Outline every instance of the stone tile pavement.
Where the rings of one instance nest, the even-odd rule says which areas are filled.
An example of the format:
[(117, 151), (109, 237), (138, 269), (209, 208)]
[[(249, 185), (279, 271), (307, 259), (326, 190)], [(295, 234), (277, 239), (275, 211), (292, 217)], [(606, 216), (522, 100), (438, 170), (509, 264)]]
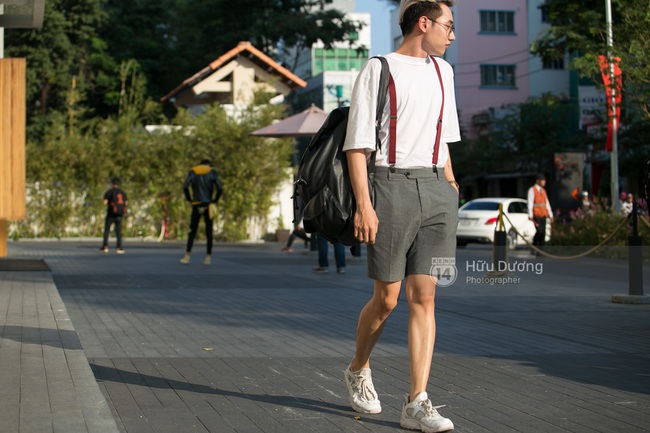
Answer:
[[(347, 274), (311, 274), (317, 258), (298, 245), (291, 254), (281, 254), (279, 244), (216, 244), (212, 266), (203, 266), (202, 244), (196, 245), (191, 265), (181, 265), (182, 243), (155, 244), (128, 240), (124, 256), (99, 254), (97, 242), (10, 242), (9, 258), (34, 264), (43, 258), (50, 270), (26, 266), (0, 270), (0, 432), (324, 432), (398, 432), (402, 397), (408, 389), (406, 334), (407, 305), (404, 300), (393, 313), (373, 355), (373, 376), (385, 410), (378, 416), (360, 416), (349, 409), (341, 374), (354, 351), (354, 334), (358, 312), (369, 297), (370, 285), (365, 275), (365, 260), (348, 256)], [(532, 258), (523, 251), (510, 253), (509, 261), (519, 266), (502, 278), (489, 278), (483, 266), (491, 260), (491, 250), (483, 247), (470, 247), (458, 251), (456, 283), (437, 289), (438, 334), (429, 390), (433, 403), (447, 405), (440, 411), (454, 421), (457, 432), (650, 432), (650, 305), (611, 304), (611, 294), (627, 292), (627, 262), (588, 258), (566, 262)], [(650, 282), (650, 269), (645, 268), (643, 281)]]

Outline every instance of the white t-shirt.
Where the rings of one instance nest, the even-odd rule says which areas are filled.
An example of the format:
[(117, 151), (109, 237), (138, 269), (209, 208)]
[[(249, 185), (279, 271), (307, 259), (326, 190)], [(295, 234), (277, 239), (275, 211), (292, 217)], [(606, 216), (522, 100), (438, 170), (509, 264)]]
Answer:
[[(429, 57), (424, 58), (414, 57), (391, 53), (386, 56), (395, 83), (397, 104), (396, 159), (395, 167), (402, 168), (431, 167), (439, 113), (442, 101), (440, 82), (434, 65)], [(368, 149), (368, 154), (376, 148), (375, 133), (375, 123), (378, 89), (382, 63), (377, 59), (371, 59), (361, 70), (353, 88), (346, 140), (343, 150), (360, 149)], [(437, 167), (443, 167), (448, 159), (449, 153), (447, 143), (461, 141), (455, 98), (453, 68), (441, 58), (436, 58), (443, 80), (445, 96), (442, 131), (438, 155)], [(382, 127), (380, 133), (381, 147), (376, 156), (375, 165), (388, 167), (389, 96), (383, 112)]]

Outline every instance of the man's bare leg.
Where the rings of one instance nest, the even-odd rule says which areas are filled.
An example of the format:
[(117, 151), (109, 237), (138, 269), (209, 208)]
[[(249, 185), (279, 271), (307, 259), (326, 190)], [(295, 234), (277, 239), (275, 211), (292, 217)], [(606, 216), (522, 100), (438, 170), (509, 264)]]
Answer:
[(370, 355), (383, 330), (386, 320), (397, 304), (401, 287), (401, 281), (395, 282), (387, 282), (375, 280), (373, 296), (369, 302), (365, 305), (360, 314), (357, 328), (356, 341), (356, 353), (350, 365), (350, 371), (358, 371), (363, 368), (369, 368), (370, 359)]
[(436, 331), (435, 314), (435, 283), (429, 275), (412, 275), (406, 278), (405, 292), (409, 307), (408, 336), (408, 346), (409, 350), (411, 382), (410, 389), (410, 401), (418, 394), (426, 390), (429, 377), (434, 347)]

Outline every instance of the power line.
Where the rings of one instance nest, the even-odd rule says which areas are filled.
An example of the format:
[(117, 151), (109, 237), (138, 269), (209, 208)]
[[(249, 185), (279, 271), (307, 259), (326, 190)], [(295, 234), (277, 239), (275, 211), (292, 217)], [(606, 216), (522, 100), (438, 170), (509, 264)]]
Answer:
[[(539, 69), (527, 72), (527, 73), (515, 76), (516, 79), (519, 79), (527, 77), (540, 72), (547, 71), (554, 71), (551, 69), (546, 69), (542, 68), (540, 69)], [(455, 88), (460, 89), (471, 88), (475, 88), (478, 86), (476, 85), (468, 85), (464, 86), (458, 86)], [(504, 87), (505, 90), (508, 87)]]
[(464, 65), (469, 65), (477, 63), (487, 62), (501, 59), (507, 57), (517, 55), (525, 52), (527, 53), (530, 51), (527, 47), (526, 49), (514, 52), (499, 56), (491, 58), (484, 59), (467, 62), (458, 63), (456, 64), (457, 66)]
[[(532, 59), (534, 59), (534, 57), (528, 57), (526, 58), (521, 60), (517, 60), (513, 62), (510, 62), (506, 64), (502, 64), (505, 66), (514, 65), (525, 63), (528, 62)], [(476, 70), (465, 72), (458, 72), (454, 74), (455, 76), (472, 75), (479, 73), (481, 71), (474, 69)], [(470, 63), (466, 63), (468, 64), (479, 65), (482, 63), (477, 62), (474, 62)]]

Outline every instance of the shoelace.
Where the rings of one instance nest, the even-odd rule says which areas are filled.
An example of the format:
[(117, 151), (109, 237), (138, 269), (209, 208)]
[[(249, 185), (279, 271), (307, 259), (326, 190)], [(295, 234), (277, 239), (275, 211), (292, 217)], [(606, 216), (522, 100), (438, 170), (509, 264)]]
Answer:
[[(368, 379), (362, 376), (358, 376), (353, 374), (352, 375), (354, 379), (352, 385), (355, 390), (357, 394), (359, 394), (368, 401), (372, 401), (376, 399), (376, 396), (372, 388), (372, 384), (371, 379)], [(370, 382), (370, 384), (367, 383)]]
[(423, 409), (424, 414), (425, 412), (425, 416), (435, 416), (439, 415), (437, 409), (441, 408), (446, 406), (447, 405), (443, 405), (433, 406), (430, 400), (428, 399), (421, 402), (420, 401), (420, 405)]

